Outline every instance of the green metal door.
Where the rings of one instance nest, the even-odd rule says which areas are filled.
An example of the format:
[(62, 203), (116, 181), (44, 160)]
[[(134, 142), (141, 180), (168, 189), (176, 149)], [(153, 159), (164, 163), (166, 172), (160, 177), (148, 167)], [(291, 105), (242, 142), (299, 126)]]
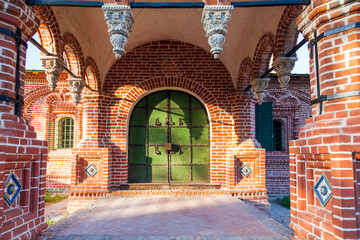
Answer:
[(165, 183), (174, 182), (209, 182), (210, 161), (209, 160), (209, 123), (206, 112), (203, 105), (196, 99), (190, 95), (179, 91), (161, 91), (149, 95), (143, 99), (138, 103), (133, 111), (130, 122), (129, 155), (129, 182), (134, 183), (157, 182)]

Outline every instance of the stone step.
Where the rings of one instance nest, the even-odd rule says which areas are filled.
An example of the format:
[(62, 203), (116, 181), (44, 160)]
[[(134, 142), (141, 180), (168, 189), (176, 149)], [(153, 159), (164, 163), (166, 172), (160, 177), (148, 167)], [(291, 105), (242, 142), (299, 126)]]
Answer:
[(176, 191), (195, 190), (217, 190), (221, 189), (221, 185), (216, 184), (202, 183), (194, 183), (190, 184), (182, 183), (173, 183), (169, 184), (159, 183), (131, 183), (133, 184), (128, 184), (120, 185), (119, 190), (172, 190)]
[(173, 197), (188, 196), (214, 196), (225, 195), (229, 195), (229, 192), (225, 190), (215, 190), (209, 189), (211, 190), (116, 190), (106, 194), (106, 197), (132, 197), (136, 196), (140, 197), (147, 196), (169, 196)]

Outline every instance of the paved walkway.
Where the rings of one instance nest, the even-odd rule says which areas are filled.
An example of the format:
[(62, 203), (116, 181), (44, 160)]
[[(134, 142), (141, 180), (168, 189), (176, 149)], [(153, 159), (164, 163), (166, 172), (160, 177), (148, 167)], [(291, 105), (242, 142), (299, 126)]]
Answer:
[(87, 239), (91, 240), (104, 239), (216, 239), (291, 239), (292, 231), (261, 212), (261, 211), (237, 199), (224, 197), (155, 197), (112, 198), (99, 200), (90, 206), (78, 211), (70, 216), (61, 220), (48, 228), (44, 234), (43, 239)]

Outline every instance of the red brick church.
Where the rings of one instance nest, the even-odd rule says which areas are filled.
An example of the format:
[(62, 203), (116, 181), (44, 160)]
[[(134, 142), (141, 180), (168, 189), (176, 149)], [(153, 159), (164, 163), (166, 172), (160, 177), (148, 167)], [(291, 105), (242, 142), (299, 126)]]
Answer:
[[(38, 237), (46, 227), (44, 220), (44, 200), (45, 190), (71, 193), (68, 211), (72, 212), (102, 197), (157, 194), (180, 195), (227, 195), (239, 198), (266, 210), (268, 194), (291, 194), (291, 226), (297, 239), (360, 239), (358, 168), (360, 157), (360, 96), (359, 72), (360, 60), (360, 5), (357, 1), (315, 0), (232, 2), (228, 1), (182, 2), (76, 1), (72, 2), (23, 0), (2, 0), (0, 4), (0, 219), (0, 239), (28, 239)], [(291, 75), (296, 58), (296, 41), (300, 31), (308, 43), (310, 62), (310, 75)], [(44, 71), (25, 71), (26, 46), (31, 42), (42, 49), (41, 59)], [(36, 31), (40, 37), (39, 45), (32, 38)]]

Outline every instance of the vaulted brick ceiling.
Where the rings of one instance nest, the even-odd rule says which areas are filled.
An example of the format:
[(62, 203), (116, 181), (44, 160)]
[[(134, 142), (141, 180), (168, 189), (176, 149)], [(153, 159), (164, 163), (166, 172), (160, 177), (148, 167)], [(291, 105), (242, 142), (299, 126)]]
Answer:
[[(132, 32), (131, 32), (125, 49), (128, 53), (133, 49), (147, 42), (158, 40), (173, 39), (189, 43), (200, 47), (207, 51), (210, 49), (201, 23), (202, 9), (138, 9), (133, 9), (133, 13), (135, 21)], [(260, 8), (235, 8), (232, 13), (232, 18), (229, 25), (225, 43), (223, 47), (224, 51), (220, 56), (220, 60), (226, 67), (230, 73), (234, 82), (236, 82), (240, 64), (245, 57), (253, 57), (255, 49), (259, 40), (264, 33), (270, 32), (275, 35), (280, 19), (285, 7), (262, 7)], [(52, 7), (54, 11), (62, 33), (69, 32), (73, 34), (78, 39), (85, 57), (90, 56), (94, 58), (99, 68), (102, 81), (103, 81), (108, 70), (116, 61), (109, 38), (103, 12), (101, 8), (81, 8), (59, 7)]]

